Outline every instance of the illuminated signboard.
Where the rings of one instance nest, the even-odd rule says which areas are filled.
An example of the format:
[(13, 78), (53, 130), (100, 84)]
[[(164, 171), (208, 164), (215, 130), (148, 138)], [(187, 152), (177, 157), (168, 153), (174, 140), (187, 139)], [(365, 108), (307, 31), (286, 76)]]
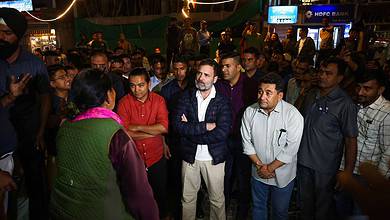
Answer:
[(298, 12), (298, 7), (296, 6), (270, 6), (268, 10), (268, 23), (273, 24), (292, 24), (297, 22)]
[(32, 0), (11, 0), (9, 1), (0, 1), (0, 7), (3, 7), (14, 8), (20, 11), (33, 11), (33, 9)]
[(332, 23), (336, 23), (340, 22), (342, 23), (351, 21), (354, 15), (353, 13), (354, 11), (353, 5), (312, 5), (310, 6), (306, 6), (304, 14), (304, 19), (305, 23), (321, 23), (322, 19), (325, 17), (329, 17), (330, 22)]

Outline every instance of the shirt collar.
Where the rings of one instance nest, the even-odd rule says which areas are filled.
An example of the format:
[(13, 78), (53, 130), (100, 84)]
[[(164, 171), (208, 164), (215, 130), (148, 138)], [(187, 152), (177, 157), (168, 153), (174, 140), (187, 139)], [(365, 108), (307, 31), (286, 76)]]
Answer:
[(341, 91), (342, 91), (339, 86), (337, 86), (325, 96), (321, 97), (320, 94), (320, 90), (318, 89), (316, 93), (316, 98), (319, 99), (327, 97), (328, 98), (333, 99), (339, 97)]
[(382, 101), (385, 101), (384, 97), (381, 95), (380, 95), (375, 102), (374, 102), (368, 106), (366, 107), (373, 109), (378, 109), (380, 108), (382, 103), (384, 102)]
[[(282, 101), (281, 99), (273, 110), (272, 112), (275, 112), (280, 113), (282, 109)], [(269, 114), (263, 110), (258, 103), (259, 111), (260, 112), (264, 114), (267, 115)]]
[[(208, 97), (205, 99), (203, 100), (215, 98), (216, 94), (216, 90), (214, 86), (214, 84), (211, 89), (211, 91)], [(196, 92), (196, 98), (199, 99), (199, 98), (203, 99), (203, 98), (200, 91), (198, 89)]]

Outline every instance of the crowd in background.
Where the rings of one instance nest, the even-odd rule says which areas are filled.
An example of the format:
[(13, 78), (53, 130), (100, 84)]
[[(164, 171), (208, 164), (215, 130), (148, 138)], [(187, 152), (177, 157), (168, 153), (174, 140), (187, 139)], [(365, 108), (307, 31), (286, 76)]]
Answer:
[[(33, 219), (106, 219), (192, 219), (204, 217), (204, 201), (210, 201), (210, 219), (225, 219), (233, 212), (235, 219), (288, 219), (289, 210), (294, 203), (300, 219), (344, 219), (356, 215), (375, 215), (374, 210), (361, 207), (336, 177), (342, 170), (344, 177), (357, 181), (365, 190), (370, 188), (358, 167), (368, 161), (388, 180), (390, 176), (389, 162), (390, 156), (390, 60), (386, 60), (383, 48), (376, 48), (371, 41), (363, 36), (364, 30), (354, 27), (349, 32), (349, 37), (341, 40), (335, 49), (333, 45), (333, 28), (325, 17), (320, 32), (321, 43), (318, 51), (306, 27), (301, 27), (297, 41), (292, 28), (288, 29), (285, 39), (281, 41), (277, 33), (258, 34), (256, 23), (246, 22), (238, 45), (234, 43), (231, 29), (227, 28), (219, 34), (218, 50), (212, 51), (210, 44), (213, 34), (207, 30), (207, 21), (201, 20), (199, 30), (194, 29), (190, 18), (186, 18), (182, 26), (172, 17), (166, 36), (166, 55), (158, 47), (150, 54), (127, 40), (125, 35), (121, 33), (115, 49), (109, 48), (102, 32), (94, 33), (91, 40), (84, 34), (73, 50), (42, 51), (38, 49), (31, 53), (18, 45), (28, 25), (23, 16), (14, 9), (0, 9), (0, 43), (1, 149), (0, 168), (6, 179), (2, 192), (1, 216), (21, 215), (25, 211)], [(22, 177), (17, 187), (24, 185), (29, 202), (28, 211), (10, 209), (6, 191), (16, 187), (9, 175)]]

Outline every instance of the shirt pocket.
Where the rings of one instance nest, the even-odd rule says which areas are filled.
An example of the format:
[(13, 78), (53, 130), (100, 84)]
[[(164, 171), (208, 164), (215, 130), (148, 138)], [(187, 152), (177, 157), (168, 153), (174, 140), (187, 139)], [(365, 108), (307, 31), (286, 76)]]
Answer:
[(287, 133), (286, 129), (282, 128), (278, 129), (276, 129), (273, 133), (272, 147), (273, 149), (274, 157), (276, 157), (283, 149), (286, 146), (287, 142)]

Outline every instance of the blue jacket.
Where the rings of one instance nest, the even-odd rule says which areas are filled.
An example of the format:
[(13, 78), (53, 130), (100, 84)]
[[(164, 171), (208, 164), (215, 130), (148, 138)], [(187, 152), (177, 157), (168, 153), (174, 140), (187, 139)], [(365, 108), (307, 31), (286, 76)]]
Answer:
[[(206, 111), (205, 121), (199, 123), (198, 116), (198, 110), (196, 94), (196, 90), (187, 90), (180, 99), (173, 115), (173, 127), (180, 136), (180, 150), (183, 160), (192, 164), (195, 162), (195, 157), (198, 144), (204, 144), (208, 145), (208, 149), (213, 159), (213, 164), (215, 165), (225, 161), (228, 150), (226, 141), (232, 124), (232, 115), (230, 105), (227, 98), (217, 92), (215, 98), (211, 99), (211, 100)], [(211, 131), (207, 131), (206, 127), (206, 123), (216, 123), (216, 127)], [(180, 117), (184, 114), (189, 122), (182, 122)]]

